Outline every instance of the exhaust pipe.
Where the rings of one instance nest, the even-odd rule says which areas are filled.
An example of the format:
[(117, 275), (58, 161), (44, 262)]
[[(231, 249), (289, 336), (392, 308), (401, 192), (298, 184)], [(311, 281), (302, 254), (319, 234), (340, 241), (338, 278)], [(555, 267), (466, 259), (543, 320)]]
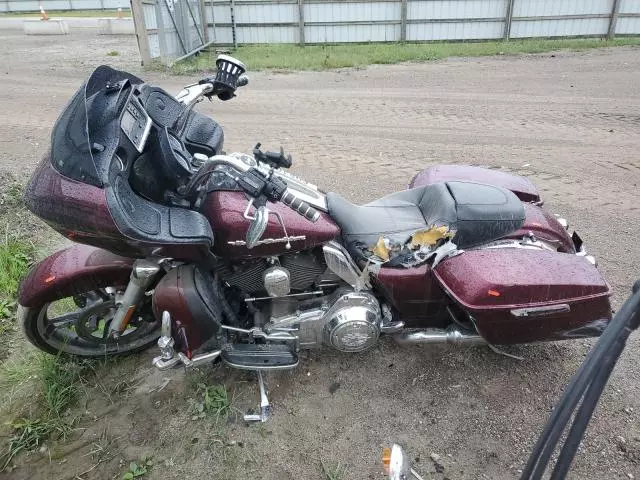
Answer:
[(462, 331), (452, 324), (446, 329), (441, 329), (431, 328), (406, 332), (393, 336), (394, 340), (401, 344), (463, 344), (472, 345), (487, 344), (486, 340), (481, 336), (475, 332), (468, 332)]

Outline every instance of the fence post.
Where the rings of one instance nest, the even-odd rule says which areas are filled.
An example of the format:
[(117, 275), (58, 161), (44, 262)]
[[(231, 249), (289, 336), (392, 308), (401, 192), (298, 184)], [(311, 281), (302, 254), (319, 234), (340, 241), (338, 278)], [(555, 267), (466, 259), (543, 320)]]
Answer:
[(607, 34), (607, 38), (610, 39), (614, 38), (616, 29), (620, 0), (613, 0), (612, 12), (611, 13), (609, 25)]
[(166, 8), (166, 4), (162, 4), (160, 0), (156, 0), (154, 4), (154, 8), (156, 17), (156, 21), (158, 32), (160, 55), (161, 61), (164, 63), (170, 57), (169, 53), (166, 39), (165, 28), (163, 18), (163, 9)]
[(510, 40), (513, 11), (514, 0), (507, 0), (507, 8), (505, 17), (504, 35), (503, 36), (504, 40)]
[(200, 17), (200, 21), (202, 29), (203, 29), (204, 43), (208, 43), (209, 39), (208, 24), (206, 16), (206, 9), (205, 0), (199, 0)]
[(299, 41), (300, 45), (304, 45), (305, 43), (305, 31), (304, 8), (304, 0), (298, 0), (299, 20)]
[(407, 38), (407, 0), (401, 0), (401, 19), (400, 42), (406, 42)]
[(138, 45), (142, 60), (142, 65), (145, 66), (150, 64), (151, 60), (148, 35), (145, 22), (142, 0), (131, 0), (131, 6)]
[(234, 0), (230, 0), (230, 11), (232, 27), (232, 35), (233, 47), (237, 49), (237, 42), (235, 12), (235, 4)]

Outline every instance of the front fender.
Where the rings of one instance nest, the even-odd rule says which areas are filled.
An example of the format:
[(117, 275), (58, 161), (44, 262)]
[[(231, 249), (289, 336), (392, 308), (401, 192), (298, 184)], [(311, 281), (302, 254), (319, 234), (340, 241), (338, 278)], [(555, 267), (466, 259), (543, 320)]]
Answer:
[(95, 289), (110, 286), (123, 286), (128, 283), (134, 259), (120, 256), (98, 248), (80, 244), (76, 244), (66, 249), (57, 252), (36, 264), (22, 281), (19, 292), (19, 304), (25, 307), (38, 307), (46, 303)]

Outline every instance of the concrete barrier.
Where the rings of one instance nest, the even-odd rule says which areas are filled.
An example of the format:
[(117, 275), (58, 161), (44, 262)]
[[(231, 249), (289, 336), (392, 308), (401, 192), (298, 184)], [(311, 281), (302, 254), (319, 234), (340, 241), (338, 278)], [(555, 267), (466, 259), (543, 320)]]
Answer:
[(24, 33), (28, 35), (64, 35), (69, 33), (68, 24), (63, 20), (56, 20), (52, 19), (45, 21), (34, 19), (28, 19), (23, 21)]
[(104, 35), (131, 35), (135, 34), (135, 30), (134, 23), (132, 18), (103, 18), (98, 21), (99, 34)]

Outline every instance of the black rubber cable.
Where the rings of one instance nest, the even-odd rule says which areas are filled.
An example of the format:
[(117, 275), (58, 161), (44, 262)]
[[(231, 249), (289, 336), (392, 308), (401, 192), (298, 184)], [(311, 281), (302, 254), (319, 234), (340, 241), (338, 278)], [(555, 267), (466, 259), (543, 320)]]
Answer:
[(624, 342), (620, 342), (614, 348), (615, 351), (611, 352), (610, 358), (604, 363), (593, 382), (589, 385), (579, 409), (575, 416), (573, 424), (568, 434), (553, 471), (550, 480), (563, 480), (570, 468), (584, 434), (601, 395), (624, 347)]
[(537, 442), (521, 477), (522, 480), (537, 480), (541, 479), (553, 451), (573, 412), (583, 395), (590, 382), (593, 373), (607, 350), (599, 347), (608, 346), (614, 338), (614, 329), (607, 328), (597, 345), (593, 348), (565, 391), (562, 398), (552, 413), (542, 434)]
[[(640, 304), (640, 281), (635, 284), (633, 289), (634, 293), (623, 305), (595, 345), (566, 389), (561, 400), (554, 410), (535, 446), (521, 477), (522, 480), (536, 480), (541, 479), (547, 467), (550, 458), (573, 412), (594, 379), (603, 368), (603, 364), (609, 364), (606, 360), (610, 355), (614, 346), (624, 348), (624, 340), (620, 343), (622, 333), (626, 340), (632, 329), (637, 328), (640, 318), (639, 308)], [(610, 367), (609, 374), (615, 364), (615, 360)], [(608, 374), (603, 380), (606, 385)], [(625, 335), (622, 331), (627, 330)]]

